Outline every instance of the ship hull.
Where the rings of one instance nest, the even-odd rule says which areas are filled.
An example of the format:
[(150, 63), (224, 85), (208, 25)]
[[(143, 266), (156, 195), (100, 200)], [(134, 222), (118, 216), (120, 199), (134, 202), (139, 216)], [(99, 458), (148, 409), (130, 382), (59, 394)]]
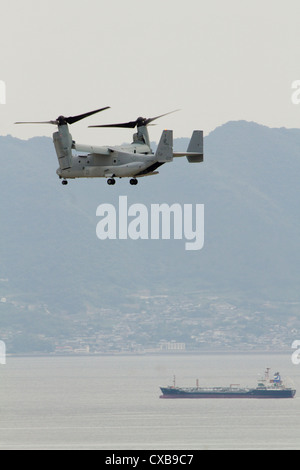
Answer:
[(296, 391), (291, 389), (275, 390), (263, 390), (257, 389), (241, 390), (231, 391), (233, 390), (223, 391), (205, 391), (200, 389), (197, 391), (190, 391), (173, 388), (161, 388), (163, 395), (159, 398), (166, 399), (234, 399), (283, 399), (294, 398)]

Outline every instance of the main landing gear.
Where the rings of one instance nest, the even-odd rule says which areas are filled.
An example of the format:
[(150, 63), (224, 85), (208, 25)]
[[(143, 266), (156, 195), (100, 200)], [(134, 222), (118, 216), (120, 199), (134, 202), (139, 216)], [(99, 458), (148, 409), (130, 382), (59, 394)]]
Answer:
[[(110, 178), (107, 180), (107, 184), (110, 185), (115, 185), (116, 181), (114, 178)], [(136, 185), (138, 184), (138, 180), (136, 178), (132, 178), (131, 180), (130, 178), (130, 184), (132, 185)]]
[[(116, 180), (114, 178), (110, 178), (107, 180), (107, 184), (110, 185), (114, 185), (116, 184)], [(134, 178), (131, 178), (130, 180), (130, 184), (133, 185), (137, 185), (138, 183), (138, 179)], [(62, 185), (68, 185), (68, 181), (64, 179), (62, 182)]]

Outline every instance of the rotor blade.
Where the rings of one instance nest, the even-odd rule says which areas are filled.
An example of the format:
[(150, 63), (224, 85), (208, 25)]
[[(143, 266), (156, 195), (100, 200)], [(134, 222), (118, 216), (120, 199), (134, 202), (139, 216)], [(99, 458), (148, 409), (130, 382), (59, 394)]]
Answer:
[(110, 107), (106, 107), (93, 111), (83, 114), (76, 116), (66, 118), (66, 122), (71, 125), (79, 121), (95, 114), (101, 112), (105, 110), (110, 109)]
[(97, 125), (89, 126), (89, 128), (135, 128), (137, 124), (137, 121), (131, 121), (133, 122), (115, 124), (101, 125)]
[(43, 122), (15, 122), (15, 124), (46, 124), (57, 125), (57, 121), (47, 121)]
[(110, 107), (106, 107), (100, 109), (83, 114), (66, 118), (63, 116), (59, 116), (56, 120), (37, 122), (17, 122), (14, 124), (49, 124), (54, 125), (73, 124), (79, 121), (92, 115), (108, 109), (110, 109)]
[(135, 121), (133, 121), (125, 123), (113, 124), (103, 125), (99, 125), (89, 126), (89, 128), (135, 128), (136, 126), (140, 127), (145, 126), (147, 126), (152, 122), (158, 119), (168, 115), (179, 111), (180, 110), (176, 110), (171, 112), (148, 119), (140, 117)]
[(149, 125), (152, 122), (165, 116), (172, 114), (176, 112), (177, 112), (181, 111), (179, 109), (168, 113), (155, 117), (154, 118), (146, 119), (145, 125)]

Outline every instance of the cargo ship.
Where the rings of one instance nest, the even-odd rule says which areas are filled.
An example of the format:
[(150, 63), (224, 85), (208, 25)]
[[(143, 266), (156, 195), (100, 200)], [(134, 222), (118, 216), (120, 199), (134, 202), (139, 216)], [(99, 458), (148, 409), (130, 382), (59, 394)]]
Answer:
[(297, 390), (285, 386), (279, 372), (275, 373), (273, 379), (270, 379), (270, 370), (268, 367), (263, 378), (259, 380), (256, 388), (240, 387), (240, 385), (232, 384), (228, 387), (199, 387), (199, 381), (197, 380), (196, 387), (188, 388), (181, 388), (176, 386), (176, 380), (175, 376), (173, 386), (165, 387), (161, 387), (162, 394), (159, 398), (170, 399), (194, 399), (225, 398), (232, 398), (265, 399), (294, 398)]

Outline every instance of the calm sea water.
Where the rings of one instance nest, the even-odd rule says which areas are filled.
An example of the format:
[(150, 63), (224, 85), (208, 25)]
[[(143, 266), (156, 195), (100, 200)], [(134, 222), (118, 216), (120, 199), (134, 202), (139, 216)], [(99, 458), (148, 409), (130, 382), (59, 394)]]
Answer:
[[(300, 367), (292, 364), (290, 355), (236, 355), (110, 357), (8, 358), (6, 366), (0, 366), (0, 449), (116, 449), (143, 449), (147, 450), (164, 449), (300, 449)], [(177, 385), (192, 386), (198, 377), (201, 385), (227, 385), (234, 383), (244, 385), (256, 385), (257, 376), (268, 366), (275, 372), (280, 371), (283, 376), (292, 379), (299, 393), (294, 400), (159, 400), (160, 386), (172, 384), (174, 373), (177, 379)]]

